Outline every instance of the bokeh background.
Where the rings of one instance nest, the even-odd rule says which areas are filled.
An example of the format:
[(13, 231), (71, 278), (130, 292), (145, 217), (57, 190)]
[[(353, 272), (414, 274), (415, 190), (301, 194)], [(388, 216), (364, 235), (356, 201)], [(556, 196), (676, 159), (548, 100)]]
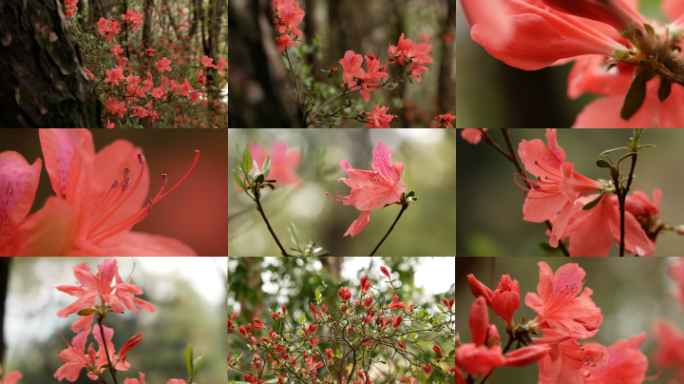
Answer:
[[(383, 255), (424, 256), (453, 256), (455, 252), (454, 234), (456, 226), (456, 210), (454, 196), (456, 185), (455, 170), (456, 130), (331, 130), (319, 131), (299, 129), (295, 130), (249, 130), (229, 129), (229, 169), (236, 168), (235, 143), (239, 143), (241, 150), (247, 143), (258, 142), (268, 149), (277, 139), (286, 142), (290, 148), (302, 150), (302, 162), (296, 173), (304, 180), (299, 187), (287, 186), (263, 193), (262, 204), (267, 216), (278, 238), (287, 250), (292, 246), (287, 230), (290, 220), (296, 225), (304, 243), (311, 239), (333, 255), (369, 255), (397, 217), (400, 207), (396, 205), (371, 212), (371, 221), (361, 233), (354, 238), (342, 236), (361, 212), (352, 207), (327, 199), (326, 191), (333, 197), (337, 191), (346, 196), (350, 190), (339, 178), (346, 178), (347, 174), (339, 166), (340, 160), (347, 160), (354, 168), (369, 170), (373, 151), (378, 141), (385, 143), (392, 152), (393, 162), (403, 162), (404, 171), (401, 179), (419, 200), (412, 202), (377, 253)], [(279, 251), (259, 213), (255, 209), (255, 203), (243, 193), (238, 193), (238, 188), (232, 175), (229, 190), (229, 256), (249, 256), (280, 255)]]
[[(573, 125), (577, 115), (586, 104), (598, 97), (587, 93), (574, 101), (567, 97), (567, 76), (574, 63), (551, 67), (536, 71), (524, 71), (509, 66), (489, 55), (484, 48), (473, 40), (470, 35), (470, 26), (465, 17), (459, 0), (457, 4), (457, 38), (456, 58), (458, 70), (456, 80), (457, 127), (528, 127), (535, 128), (558, 127), (569, 127)], [(640, 12), (648, 18), (655, 18), (663, 22), (667, 20), (659, 9), (661, 0), (638, 0)]]
[[(485, 142), (473, 146), (460, 138), (460, 129), (457, 141), (457, 254), (475, 256), (542, 256), (547, 254), (538, 244), (548, 242), (545, 224), (522, 221), (522, 208), (525, 198), (523, 191), (514, 182), (513, 175), (516, 171), (515, 166)], [(684, 157), (680, 144), (684, 138), (684, 130), (662, 130), (652, 129), (642, 134), (642, 143), (654, 144), (657, 148), (643, 149), (639, 155), (631, 190), (643, 190), (652, 200), (654, 188), (661, 188), (660, 220), (675, 226), (684, 223), (684, 207), (681, 203), (681, 191), (684, 186), (684, 178), (680, 170)], [(605, 129), (579, 130), (559, 129), (557, 133), (559, 146), (566, 151), (567, 161), (575, 163), (575, 171), (593, 179), (611, 179), (607, 169), (598, 168), (595, 164), (599, 154), (605, 150), (627, 145), (627, 137), (634, 131), (619, 129)], [(681, 256), (684, 251), (684, 238), (671, 232), (660, 233), (657, 242), (656, 256)], [(541, 139), (546, 144), (545, 129), (510, 129), (510, 136), (516, 150), (521, 140)], [(499, 145), (505, 148), (505, 143), (500, 130), (488, 130), (490, 134)], [(618, 255), (618, 246), (613, 246), (610, 255)], [(620, 156), (612, 155), (612, 159), (617, 160)]]
[[(455, 95), (456, 62), (454, 58), (456, 22), (456, 6), (453, 0), (297, 0), (306, 13), (302, 22), (297, 28), (303, 31), (304, 42), (288, 50), (301, 92), (308, 89), (315, 94), (319, 106), (340, 91), (325, 73), (331, 65), (339, 69), (334, 79), (341, 83), (342, 68), (339, 63), (348, 49), (362, 55), (375, 54), (382, 63), (387, 63), (389, 44), (396, 45), (402, 32), (416, 44), (426, 38), (433, 47), (431, 57), (434, 62), (426, 66), (429, 71), (423, 74), (420, 82), (402, 82), (398, 89), (373, 91), (370, 102), (365, 102), (357, 92), (348, 97), (355, 103), (344, 111), (347, 116), (355, 116), (358, 109), (369, 111), (377, 104), (390, 107), (389, 113), (399, 115), (398, 127), (427, 127), (435, 123), (434, 116), (448, 112), (455, 113)], [(229, 127), (240, 128), (279, 127), (302, 127), (302, 123), (296, 117), (296, 93), (288, 63), (277, 50), (270, 0), (234, 0), (229, 2), (229, 108)], [(337, 119), (345, 127), (359, 127), (364, 125), (353, 120)], [(389, 74), (395, 73), (401, 66), (392, 64)], [(344, 103), (336, 108), (330, 107), (330, 112), (337, 111)], [(272, 26), (267, 31), (264, 25)]]
[[(684, 327), (684, 312), (670, 294), (678, 286), (669, 278), (668, 267), (673, 260), (668, 258), (576, 258), (572, 260), (586, 271), (585, 287), (593, 290), (592, 298), (604, 317), (598, 333), (592, 338), (579, 342), (593, 341), (608, 347), (620, 339), (625, 339), (643, 332), (649, 333), (646, 340), (640, 349), (650, 361), (647, 376), (655, 375), (662, 369), (662, 375), (649, 383), (660, 384), (675, 376), (672, 369), (663, 369), (654, 365), (653, 358), (657, 344), (651, 330), (652, 321), (659, 317), (667, 318), (679, 327)], [(545, 261), (554, 272), (561, 266), (566, 264), (568, 260), (560, 259), (531, 257), (522, 259), (488, 258), (456, 258), (456, 318), (457, 330), (463, 343), (472, 342), (468, 321), (471, 306), (475, 300), (468, 286), (467, 275), (472, 273), (480, 281), (492, 289), (496, 288), (502, 274), (508, 274), (520, 283), (521, 306), (515, 313), (514, 323), (519, 323), (522, 316), (533, 320), (537, 314), (523, 303), (526, 292), (536, 292), (539, 279), (538, 261)], [(489, 380), (491, 384), (503, 383), (512, 384), (535, 383), (538, 378), (538, 364), (533, 364), (523, 368), (497, 367)], [(496, 324), (502, 339), (502, 345), (506, 344), (505, 323), (489, 310), (490, 323)]]
[[(115, 130), (92, 130), (96, 152), (117, 139), (125, 139), (142, 148), (150, 171), (150, 198), (161, 186), (161, 174), (167, 173), (169, 186), (173, 185), (185, 174), (192, 164), (195, 149), (200, 150), (200, 158), (194, 170), (184, 183), (155, 206), (152, 212), (141, 222), (134, 226), (133, 230), (176, 238), (194, 249), (200, 255), (227, 256), (227, 190), (228, 186), (227, 153), (227, 130)], [(0, 151), (11, 150), (18, 152), (31, 164), (38, 158), (43, 159), (43, 166), (34, 204), (30, 214), (42, 208), (48, 196), (54, 195), (45, 166), (38, 130), (32, 129), (0, 129)]]
[[(340, 299), (336, 292), (337, 288), (332, 291), (321, 289), (324, 281), (330, 287), (349, 287), (354, 297), (358, 297), (360, 277), (367, 274), (373, 283), (383, 291), (388, 287), (385, 276), (381, 274), (379, 267), (384, 266), (388, 267), (400, 291), (401, 301), (418, 304), (432, 313), (437, 311), (437, 305), (441, 297), (450, 298), (454, 296), (454, 274), (455, 258), (414, 258), (410, 257), (380, 258), (376, 257), (353, 258), (332, 257), (319, 259), (307, 258), (228, 258), (228, 314), (239, 313), (234, 324), (238, 327), (252, 321), (256, 317), (260, 317), (267, 325), (272, 326), (271, 312), (279, 311), (284, 303), (287, 307), (288, 322), (299, 318), (305, 314), (310, 318), (309, 303), (314, 301), (316, 289), (320, 289), (324, 301), (329, 304)], [(228, 335), (228, 352), (233, 357), (241, 352), (247, 360), (251, 357), (244, 342), (236, 336)], [(241, 381), (241, 375), (231, 371), (227, 374), (229, 380)], [(432, 344), (425, 343), (422, 349), (431, 352)], [(453, 343), (444, 350), (448, 354), (453, 348)]]
[[(193, 345), (195, 357), (205, 354), (205, 364), (197, 379), (197, 383), (220, 384), (225, 382), (225, 364), (226, 344), (215, 335), (222, 335), (226, 320), (225, 304), (226, 300), (225, 288), (227, 265), (227, 258), (118, 258), (120, 276), (125, 280), (134, 268), (133, 283), (140, 286), (144, 293), (139, 297), (155, 304), (155, 313), (141, 312), (137, 316), (127, 309), (123, 315), (111, 313), (105, 320), (104, 325), (114, 329), (113, 343), (118, 349), (133, 335), (142, 332), (143, 338), (139, 345), (128, 354), (131, 369), (117, 374), (120, 384), (127, 378), (138, 378), (138, 372), (146, 373), (146, 383), (165, 383), (172, 378), (188, 378), (184, 355), (189, 342)], [(60, 334), (70, 342), (75, 335), (69, 328), (78, 315), (73, 314), (66, 318), (59, 318), (56, 313), (77, 299), (55, 289), (58, 285), (78, 285), (71, 268), (84, 261), (95, 273), (103, 258), (14, 258), (11, 264), (8, 296), (4, 314), (4, 333), (7, 346), (2, 372), (18, 370), (24, 375), (20, 383), (57, 383), (53, 373), (64, 363), (57, 356), (66, 346)], [(76, 384), (93, 383), (82, 371)], [(91, 334), (85, 347), (95, 341)]]

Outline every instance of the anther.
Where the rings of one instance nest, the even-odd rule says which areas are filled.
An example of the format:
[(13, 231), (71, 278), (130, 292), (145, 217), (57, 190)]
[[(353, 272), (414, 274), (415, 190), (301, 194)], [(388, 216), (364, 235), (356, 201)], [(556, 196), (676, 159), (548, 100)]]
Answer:
[(122, 192), (125, 191), (128, 186), (129, 186), (130, 178), (126, 177), (121, 189)]
[(162, 174), (162, 185), (167, 185), (168, 179), (167, 174)]
[(112, 189), (115, 189), (117, 187), (119, 182), (117, 181), (119, 180), (115, 180), (112, 186)]
[(150, 197), (148, 200), (148, 204), (146, 210), (147, 208), (148, 213), (152, 208), (153, 204), (152, 205), (152, 200)]
[(144, 160), (143, 154), (139, 153), (137, 155), (139, 163), (142, 164), (143, 164)]
[(126, 167), (124, 168), (123, 177), (126, 178), (127, 178), (129, 174), (129, 170), (130, 171), (128, 167)]

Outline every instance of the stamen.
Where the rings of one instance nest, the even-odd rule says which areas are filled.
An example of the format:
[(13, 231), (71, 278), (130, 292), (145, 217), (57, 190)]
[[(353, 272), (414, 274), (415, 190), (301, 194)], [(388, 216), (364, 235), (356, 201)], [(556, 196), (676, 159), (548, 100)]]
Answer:
[(551, 171), (547, 169), (538, 163), (538, 161), (535, 161), (535, 165), (536, 165), (546, 172), (550, 174), (555, 175), (557, 176), (559, 172), (556, 170)]
[[(125, 191), (128, 186), (130, 182), (130, 178), (126, 177), (125, 176), (125, 180), (122, 186), (121, 190), (122, 192)], [(124, 172), (125, 175), (128, 172)]]
[(143, 154), (139, 153), (137, 155), (139, 163), (142, 164), (143, 164), (144, 160)]
[(153, 204), (155, 204), (161, 200), (182, 184), (192, 171), (196, 165), (198, 161), (200, 152), (199, 150), (195, 150), (195, 157), (193, 163), (190, 168), (177, 184), (175, 184), (172, 188), (162, 195), (158, 197), (157, 197), (153, 200)]
[(126, 179), (128, 177), (130, 169), (127, 167), (125, 167), (124, 170), (123, 174), (123, 178)]

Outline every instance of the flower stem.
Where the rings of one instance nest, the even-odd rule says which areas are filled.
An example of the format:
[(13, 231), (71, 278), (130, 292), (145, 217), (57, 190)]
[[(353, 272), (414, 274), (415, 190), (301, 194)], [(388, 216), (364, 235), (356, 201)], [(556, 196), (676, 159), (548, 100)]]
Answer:
[(624, 257), (625, 247), (625, 212), (626, 206), (625, 201), (631, 185), (633, 179), (633, 175), (637, 159), (638, 154), (633, 154), (632, 159), (631, 166), (626, 187), (622, 191), (619, 196), (620, 212), (620, 251), (619, 255)]
[(284, 54), (285, 58), (286, 57), (289, 64), (296, 90), (298, 98), (298, 103), (301, 108), (301, 101), (298, 86), (294, 72), (289, 56), (287, 51), (287, 47), (285, 47)]
[[(504, 137), (509, 151), (509, 153), (505, 152), (499, 145), (494, 142), (487, 132), (481, 129), (482, 135), (482, 139), (489, 144), (514, 164), (519, 174), (530, 190), (532, 187), (527, 180), (526, 175), (518, 159), (507, 128), (501, 130)], [(569, 252), (563, 241), (559, 241), (559, 246), (565, 257), (569, 256)], [(546, 220), (545, 223), (550, 231), (554, 228), (549, 220)]]
[(397, 217), (387, 232), (381, 240), (377, 245), (370, 255), (371, 256), (373, 256), (381, 245), (385, 240), (393, 229), (405, 210), (409, 207), (407, 202), (404, 203), (402, 203), (402, 207)]
[(254, 195), (256, 204), (257, 204), (257, 208), (261, 215), (267, 226), (269, 231), (277, 244), (280, 250), (281, 250), (282, 256), (287, 257), (288, 255), (284, 249), (276, 235), (273, 230), (265, 214), (260, 202), (260, 191), (257, 189), (253, 191)]
[(116, 371), (112, 365), (108, 351), (107, 345), (107, 341), (105, 337), (103, 323), (104, 318), (102, 316), (98, 316), (98, 319), (97, 319), (99, 326), (105, 352), (107, 359), (109, 370), (111, 374), (115, 384), (119, 384), (118, 383), (116, 376)]

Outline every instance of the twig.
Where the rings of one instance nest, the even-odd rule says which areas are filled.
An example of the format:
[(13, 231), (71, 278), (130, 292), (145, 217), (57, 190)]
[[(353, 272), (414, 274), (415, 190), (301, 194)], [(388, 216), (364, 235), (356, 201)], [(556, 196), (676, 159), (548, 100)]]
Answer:
[(633, 175), (638, 154), (634, 154), (632, 157), (631, 167), (626, 186), (619, 197), (620, 209), (620, 257), (624, 256), (625, 248), (625, 212), (626, 206), (625, 201), (631, 185), (633, 179)]
[(103, 323), (104, 318), (100, 316), (99, 315), (97, 320), (100, 327), (100, 331), (108, 364), (109, 370), (111, 374), (115, 384), (119, 384), (118, 383), (116, 376), (116, 372), (113, 367), (110, 358), (108, 351), (107, 345), (107, 341), (105, 337)]
[(260, 192), (257, 188), (257, 190), (253, 190), (257, 207), (271, 234), (281, 251), (282, 255), (286, 257), (288, 256), (287, 252), (285, 251), (279, 240), (273, 230), (268, 220), (260, 203)]
[(408, 207), (409, 203), (403, 203), (400, 211), (397, 217), (391, 226), (388, 231), (381, 240), (375, 248), (369, 256), (373, 256), (381, 245), (385, 240), (393, 229), (396, 224), (403, 213)]

